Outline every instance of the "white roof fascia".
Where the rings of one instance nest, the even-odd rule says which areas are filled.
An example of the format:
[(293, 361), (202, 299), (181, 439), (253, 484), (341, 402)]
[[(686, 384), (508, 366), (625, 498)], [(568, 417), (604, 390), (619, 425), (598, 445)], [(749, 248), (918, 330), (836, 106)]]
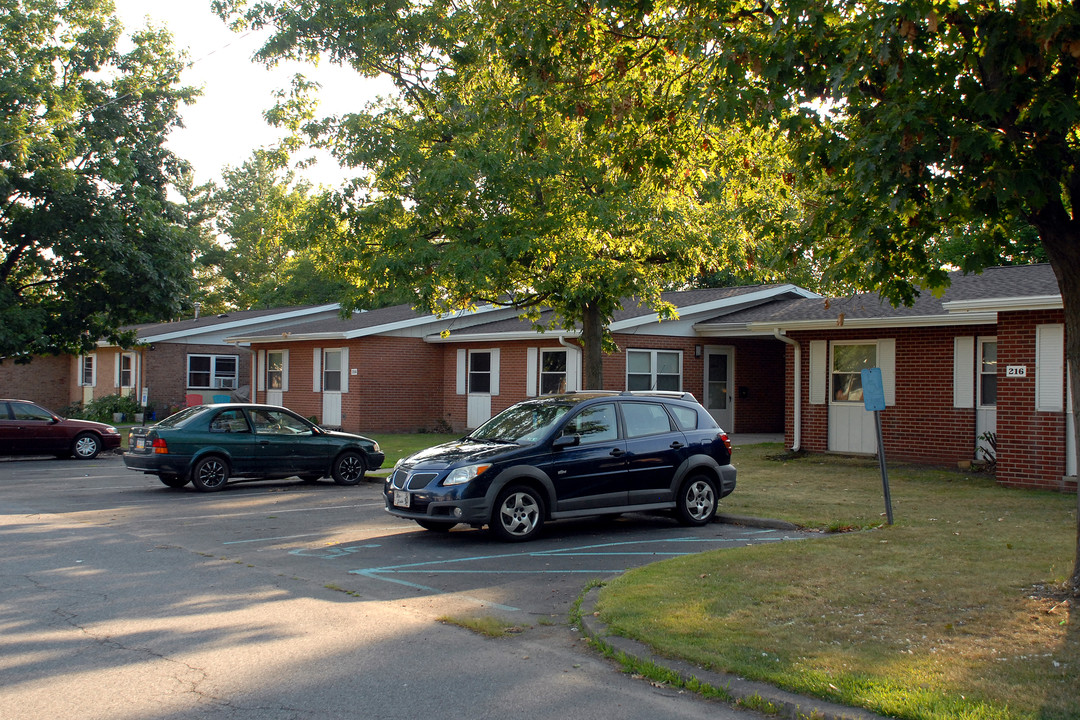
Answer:
[(580, 337), (581, 332), (560, 330), (555, 332), (523, 331), (482, 333), (465, 335), (452, 333), (446, 337), (439, 335), (429, 335), (424, 338), (425, 342), (433, 344), (462, 343), (483, 342), (487, 343), (505, 341), (538, 341), (548, 338), (556, 339), (563, 338), (575, 338)]
[(945, 302), (941, 305), (948, 313), (964, 313), (968, 312), (1045, 310), (1062, 309), (1064, 304), (1060, 295), (1046, 295), (1042, 296), (1016, 297)]
[(418, 317), (359, 329), (320, 333), (294, 333), (286, 331), (288, 334), (284, 336), (282, 332), (265, 335), (235, 336), (225, 338), (228, 343), (264, 343), (278, 340), (295, 341), (318, 340), (348, 340), (391, 332), (427, 324), (443, 322), (452, 322), (459, 319), (506, 308), (501, 306), (486, 305), (470, 311), (460, 311), (440, 317), (432, 314), (424, 315)]
[(974, 312), (961, 315), (945, 316), (941, 315), (908, 317), (876, 318), (846, 318), (841, 326), (836, 319), (821, 319), (783, 322), (771, 321), (761, 321), (733, 324), (697, 325), (698, 334), (703, 337), (719, 337), (744, 335), (748, 332), (756, 334), (773, 334), (775, 330), (792, 331), (912, 327), (934, 327), (964, 325), (996, 324), (998, 315), (994, 312)]
[(311, 340), (340, 340), (344, 339), (344, 333), (340, 332), (320, 333), (293, 333), (286, 331), (274, 334), (261, 336), (231, 336), (224, 339), (225, 343), (236, 344), (249, 344), (253, 342), (259, 342), (264, 343), (278, 341), (293, 342)]
[(997, 314), (993, 312), (973, 313), (957, 316), (944, 316), (940, 315), (905, 317), (873, 318), (846, 318), (841, 325), (836, 319), (799, 321), (795, 322), (757, 322), (747, 323), (747, 328), (755, 332), (765, 332), (771, 334), (775, 329), (791, 330), (850, 329), (914, 327), (935, 327), (961, 325), (993, 324), (997, 322)]
[[(270, 314), (248, 319), (215, 324), (181, 331), (168, 332), (139, 338), (139, 343), (164, 342), (180, 338), (260, 324), (292, 319), (335, 310), (341, 306), (337, 303), (333, 303), (316, 307), (274, 314)], [(227, 338), (225, 342), (232, 342), (232, 338)]]
[[(817, 298), (822, 296), (792, 284), (777, 287), (684, 307), (677, 307), (679, 316), (676, 320), (687, 319), (691, 316), (704, 313), (714, 313), (720, 310), (758, 303), (775, 298), (777, 296), (791, 293), (806, 298)], [(659, 316), (656, 312), (609, 324), (610, 332), (617, 332), (638, 326), (662, 322)], [(663, 322), (673, 322), (669, 320)]]

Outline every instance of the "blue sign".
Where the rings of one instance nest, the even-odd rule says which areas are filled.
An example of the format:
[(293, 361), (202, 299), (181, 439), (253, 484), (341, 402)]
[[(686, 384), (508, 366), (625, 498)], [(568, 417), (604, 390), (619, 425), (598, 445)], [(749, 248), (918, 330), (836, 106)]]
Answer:
[(863, 369), (861, 372), (864, 406), (867, 411), (882, 411), (886, 408), (882, 376), (880, 368), (875, 367), (873, 368)]

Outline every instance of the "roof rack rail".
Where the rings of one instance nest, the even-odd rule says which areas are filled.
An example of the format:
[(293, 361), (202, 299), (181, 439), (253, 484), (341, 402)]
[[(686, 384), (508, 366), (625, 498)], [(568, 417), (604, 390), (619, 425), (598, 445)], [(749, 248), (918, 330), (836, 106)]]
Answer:
[(696, 402), (696, 398), (691, 392), (685, 391), (664, 391), (658, 390), (636, 391), (624, 390), (618, 394), (628, 396), (645, 396), (664, 397), (694, 401)]

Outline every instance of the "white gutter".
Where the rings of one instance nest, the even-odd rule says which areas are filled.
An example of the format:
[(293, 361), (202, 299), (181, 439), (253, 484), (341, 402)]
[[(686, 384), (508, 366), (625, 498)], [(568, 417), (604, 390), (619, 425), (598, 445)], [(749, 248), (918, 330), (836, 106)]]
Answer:
[[(794, 294), (803, 298), (816, 298), (823, 297), (818, 294), (791, 284), (787, 284), (778, 287), (755, 291), (689, 306), (677, 308), (678, 318), (665, 322), (672, 322), (680, 320), (689, 320), (692, 316), (704, 313), (713, 313), (758, 304), (785, 294)], [(609, 331), (614, 332), (624, 332), (634, 327), (662, 322), (658, 313), (650, 313), (615, 322), (609, 323)]]
[(799, 451), (801, 447), (801, 343), (785, 335), (783, 330), (776, 328), (773, 333), (775, 338), (794, 347), (794, 373), (793, 390), (794, 394), (793, 411), (793, 442), (790, 450), (794, 452)]
[(1062, 296), (1054, 295), (1002, 298), (943, 302), (942, 307), (948, 312), (953, 313), (957, 312), (1018, 311), (1063, 309)]
[[(541, 341), (552, 335), (533, 330), (526, 331), (500, 332), (465, 334), (451, 334), (445, 337), (441, 335), (429, 335), (424, 337), (424, 341), (431, 344), (448, 343), (459, 343), (513, 341)], [(559, 331), (558, 338), (561, 342), (564, 337), (578, 337), (581, 332), (569, 331)]]
[(139, 344), (145, 344), (159, 342), (164, 342), (190, 336), (221, 332), (246, 326), (275, 323), (330, 311), (340, 307), (336, 302), (319, 306), (286, 312), (268, 314), (256, 317), (202, 325), (193, 325), (185, 329), (166, 332), (139, 338)]

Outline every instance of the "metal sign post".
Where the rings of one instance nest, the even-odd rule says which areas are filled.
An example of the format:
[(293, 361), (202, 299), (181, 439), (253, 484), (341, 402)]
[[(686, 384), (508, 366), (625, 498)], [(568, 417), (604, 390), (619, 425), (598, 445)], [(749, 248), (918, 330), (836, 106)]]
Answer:
[(880, 413), (886, 408), (882, 377), (880, 368), (875, 367), (861, 370), (861, 377), (865, 410), (874, 412), (879, 460), (888, 524), (893, 525), (893, 514), (883, 440)]

